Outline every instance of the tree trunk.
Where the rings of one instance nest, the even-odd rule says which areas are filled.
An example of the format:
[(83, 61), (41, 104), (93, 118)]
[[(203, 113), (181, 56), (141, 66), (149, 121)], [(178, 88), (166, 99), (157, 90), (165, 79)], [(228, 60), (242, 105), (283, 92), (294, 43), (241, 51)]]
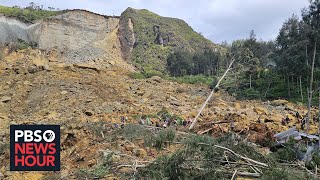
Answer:
[(290, 78), (291, 77), (287, 76), (288, 82), (287, 80), (288, 92), (288, 97), (290, 98), (291, 97), (290, 88)]
[(264, 97), (266, 98), (268, 92), (271, 84), (272, 80), (270, 80), (266, 91)]
[(311, 105), (313, 90), (312, 92), (313, 79), (314, 69), (316, 54), (316, 48), (317, 42), (315, 39), (314, 48), (312, 63), (311, 73), (310, 84), (309, 94), (308, 103), (308, 112), (307, 125), (306, 132), (308, 135), (310, 128), (310, 117)]
[(303, 92), (302, 88), (301, 75), (299, 79), (300, 83), (299, 81), (300, 85), (300, 90), (302, 102), (303, 102), (304, 98), (303, 97)]
[(308, 61), (308, 55), (307, 44), (306, 47), (306, 62), (307, 66), (309, 66)]
[(235, 56), (230, 63), (227, 69), (219, 80), (215, 87), (212, 90), (209, 96), (204, 103), (197, 115), (193, 121), (190, 127), (189, 126), (189, 130), (193, 129), (193, 128), (195, 125), (199, 116), (200, 116), (203, 110), (209, 101), (212, 97), (213, 95), (217, 90), (221, 82), (225, 77), (228, 72), (230, 71), (231, 67), (233, 64), (235, 60)]
[(296, 78), (297, 81), (296, 84), (297, 89), (296, 87), (297, 91), (298, 97), (300, 93), (299, 79), (298, 75)]
[[(320, 86), (318, 87), (319, 91), (319, 97), (318, 112), (318, 130), (319, 140), (320, 138)], [(320, 149), (320, 142), (317, 144), (319, 145), (318, 149)]]

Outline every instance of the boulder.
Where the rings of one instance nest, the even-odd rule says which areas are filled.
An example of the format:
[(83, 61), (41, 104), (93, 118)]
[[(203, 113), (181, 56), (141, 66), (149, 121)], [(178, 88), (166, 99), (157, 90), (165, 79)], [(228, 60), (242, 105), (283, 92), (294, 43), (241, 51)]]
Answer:
[(237, 110), (241, 109), (241, 104), (237, 102), (234, 103), (234, 108)]
[(84, 69), (89, 69), (94, 70), (98, 72), (102, 71), (101, 70), (101, 69), (95, 66), (87, 64), (73, 64), (74, 67)]
[(267, 109), (262, 107), (257, 106), (253, 108), (254, 112), (258, 114), (259, 115), (267, 115), (268, 114), (268, 110)]
[(161, 83), (162, 79), (160, 76), (153, 76), (149, 79), (158, 83)]
[(65, 95), (69, 92), (66, 91), (61, 91), (60, 94)]
[(258, 123), (254, 123), (252, 124), (251, 124), (249, 128), (250, 128), (251, 131), (254, 131), (259, 133), (263, 133), (267, 132), (268, 129), (266, 125), (264, 124)]
[(144, 149), (140, 148), (138, 148), (134, 150), (134, 154), (138, 157), (143, 158), (147, 157), (147, 153)]
[(11, 97), (7, 96), (3, 96), (0, 100), (0, 102), (6, 103), (10, 101), (11, 101)]
[(135, 148), (134, 144), (132, 143), (125, 143), (123, 146), (127, 152), (128, 151), (133, 152), (133, 151)]
[(280, 100), (275, 100), (271, 102), (271, 105), (276, 106), (283, 106), (288, 104), (289, 102), (286, 100), (282, 100), (278, 99)]

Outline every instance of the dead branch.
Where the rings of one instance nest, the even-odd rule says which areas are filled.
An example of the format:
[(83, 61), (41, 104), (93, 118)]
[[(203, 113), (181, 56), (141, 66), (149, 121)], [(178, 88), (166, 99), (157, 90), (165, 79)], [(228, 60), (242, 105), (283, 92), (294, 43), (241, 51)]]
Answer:
[(234, 56), (232, 59), (232, 60), (227, 69), (223, 75), (219, 80), (218, 82), (211, 92), (209, 96), (204, 103), (199, 112), (193, 121), (190, 127), (189, 126), (189, 130), (193, 129), (193, 128), (197, 122), (198, 117), (200, 116), (203, 110), (206, 106), (209, 101), (212, 97), (220, 85), (221, 81), (225, 78), (226, 75), (230, 70), (235, 60)]
[(232, 180), (234, 179), (237, 173), (237, 169), (236, 169), (231, 179)]
[(258, 164), (265, 167), (269, 167), (267, 164), (259, 162), (255, 160), (248, 158), (236, 153), (232, 150), (228, 148), (222, 146), (216, 145), (213, 146), (216, 147), (227, 150), (238, 157), (245, 160), (255, 164)]

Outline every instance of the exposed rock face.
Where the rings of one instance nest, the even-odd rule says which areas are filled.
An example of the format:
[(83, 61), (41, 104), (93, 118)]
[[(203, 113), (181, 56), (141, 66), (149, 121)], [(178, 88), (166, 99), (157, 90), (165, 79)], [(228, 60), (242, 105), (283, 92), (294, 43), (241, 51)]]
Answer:
[[(33, 45), (37, 45), (39, 49), (43, 50), (48, 57), (49, 61), (54, 62), (77, 64), (81, 63), (96, 64), (106, 67), (117, 65), (131, 70), (135, 69), (126, 62), (129, 62), (140, 69), (146, 68), (161, 71), (165, 69), (166, 59), (171, 52), (177, 50), (193, 52), (202, 51), (207, 48), (217, 50), (218, 46), (214, 44), (196, 32), (185, 22), (179, 19), (163, 17), (146, 10), (138, 10), (129, 8), (122, 13), (120, 17), (99, 15), (85, 10), (69, 10), (61, 14), (49, 17), (38, 21), (33, 24), (27, 24), (23, 23), (18, 20), (0, 15), (0, 44), (16, 42), (20, 39)], [(54, 54), (54, 59), (50, 56)]]
[(119, 18), (113, 17), (106, 17), (83, 11), (72, 11), (53, 17), (40, 23), (35, 30), (35, 34), (38, 34), (39, 49), (51, 50), (55, 48), (62, 53), (66, 60), (72, 63), (82, 63), (88, 60), (94, 60), (104, 56), (104, 55), (109, 54), (117, 53), (119, 59), (120, 52), (107, 52), (104, 46), (112, 45), (110, 46), (118, 46), (117, 37), (113, 38), (114, 42), (106, 42), (104, 41), (110, 36), (112, 36), (112, 32), (117, 30), (119, 22)]
[(13, 18), (9, 18), (4, 16), (0, 16), (0, 35), (1, 33), (0, 40), (0, 44), (3, 44), (7, 42), (17, 41), (17, 39), (21, 39), (27, 42), (30, 42), (30, 40), (27, 29), (28, 29), (28, 25), (17, 20)]
[(79, 63), (88, 63), (99, 62), (106, 66), (112, 63), (108, 62), (122, 61), (121, 47), (118, 35), (118, 31), (120, 18), (118, 17), (100, 15), (82, 10), (74, 10), (42, 20), (30, 25), (21, 22), (17, 20), (3, 16), (0, 16), (0, 31), (1, 35), (0, 40), (0, 44), (8, 43), (22, 39), (28, 43), (33, 42), (37, 43), (39, 49), (44, 50), (48, 53), (53, 52), (57, 54), (59, 61), (63, 62), (76, 64)]
[(134, 25), (131, 18), (127, 18), (126, 16), (121, 16), (120, 21), (119, 33), (119, 37), (121, 44), (122, 56), (127, 60), (129, 60), (131, 58), (131, 54), (135, 45), (136, 41), (133, 28)]

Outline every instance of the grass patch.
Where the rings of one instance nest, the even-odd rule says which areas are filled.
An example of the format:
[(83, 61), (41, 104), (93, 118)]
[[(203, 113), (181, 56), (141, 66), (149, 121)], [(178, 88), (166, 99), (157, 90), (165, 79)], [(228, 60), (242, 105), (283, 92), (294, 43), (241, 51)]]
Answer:
[(188, 75), (190, 76), (174, 77), (166, 77), (166, 79), (180, 83), (193, 84), (203, 84), (211, 86), (213, 83), (214, 81), (215, 83), (216, 78), (212, 77), (208, 77), (203, 75)]
[(101, 162), (92, 169), (81, 169), (75, 172), (74, 175), (77, 179), (100, 179), (104, 177), (110, 172), (112, 161), (112, 153), (111, 153), (104, 157), (103, 157)]
[(51, 11), (40, 9), (26, 8), (12, 7), (0, 6), (0, 14), (4, 14), (5, 16), (10, 17), (16, 18), (22, 22), (27, 23), (33, 23), (38, 20), (46, 18), (62, 13), (64, 11)]
[(3, 155), (8, 148), (9, 150), (9, 144), (0, 144), (0, 155)]
[(144, 70), (146, 71), (136, 72), (130, 73), (129, 76), (130, 77), (134, 79), (145, 79), (150, 78), (154, 76), (158, 76), (163, 77), (163, 73), (159, 71), (155, 70)]
[(133, 141), (136, 139), (143, 139), (144, 141), (144, 145), (148, 147), (154, 147), (159, 150), (160, 150), (171, 142), (175, 140), (176, 136), (176, 132), (174, 128), (170, 128), (155, 130), (151, 130), (141, 125), (135, 124), (129, 124), (124, 127), (124, 129), (119, 129), (117, 133), (116, 132), (116, 136), (122, 136), (131, 141)]

